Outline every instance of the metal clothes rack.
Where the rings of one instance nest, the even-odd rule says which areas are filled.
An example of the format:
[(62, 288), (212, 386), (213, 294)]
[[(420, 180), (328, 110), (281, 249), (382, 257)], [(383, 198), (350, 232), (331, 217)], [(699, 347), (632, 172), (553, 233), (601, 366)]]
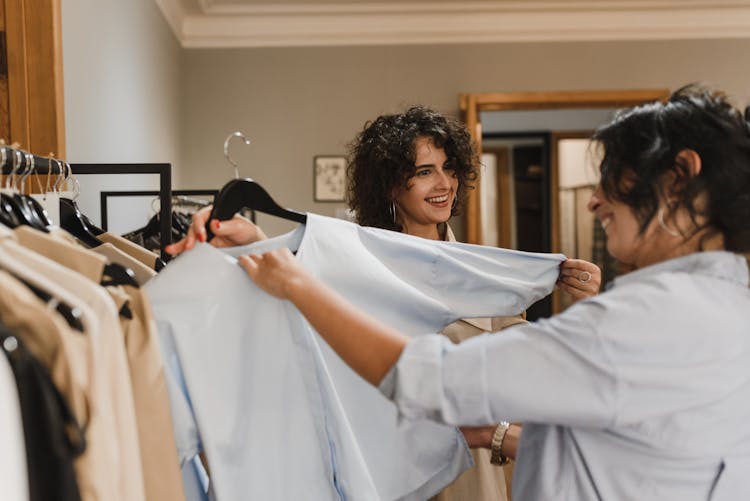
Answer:
[[(108, 199), (111, 197), (153, 196), (158, 196), (161, 204), (162, 196), (161, 191), (138, 190), (136, 191), (102, 191), (100, 195), (101, 219), (102, 229), (108, 230)], [(169, 216), (171, 219), (171, 205), (172, 197), (179, 196), (188, 196), (209, 195), (216, 196), (220, 190), (200, 189), (194, 190), (174, 190), (170, 192), (170, 212)], [(163, 211), (160, 210), (160, 221), (163, 216)]]
[[(160, 225), (162, 253), (162, 258), (167, 257), (163, 248), (171, 242), (171, 163), (117, 164), (111, 164), (79, 163), (77, 164), (69, 164), (74, 175), (93, 174), (113, 175), (142, 174), (159, 174), (159, 189), (156, 193), (160, 200)], [(65, 169), (62, 161), (56, 159), (34, 155), (18, 148), (7, 145), (0, 145), (0, 171), (4, 175), (10, 175), (15, 169), (16, 175), (23, 176), (31, 174), (42, 175), (60, 175)]]
[[(127, 174), (159, 174), (159, 191), (153, 193), (160, 198), (160, 209), (159, 213), (160, 233), (161, 257), (165, 260), (169, 257), (164, 250), (165, 246), (172, 243), (171, 234), (172, 223), (171, 218), (172, 210), (171, 199), (172, 195), (171, 188), (171, 163), (154, 163), (152, 164), (70, 164), (74, 175), (81, 174), (102, 174), (106, 175)], [(103, 216), (102, 221), (106, 221)]]

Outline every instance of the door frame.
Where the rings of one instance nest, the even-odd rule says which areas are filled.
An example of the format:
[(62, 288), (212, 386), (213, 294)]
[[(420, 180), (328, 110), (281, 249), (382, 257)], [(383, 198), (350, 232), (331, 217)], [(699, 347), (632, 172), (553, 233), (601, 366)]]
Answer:
[[(670, 93), (668, 89), (642, 89), (636, 90), (530, 92), (462, 93), (459, 97), (459, 106), (468, 129), (481, 156), (482, 127), (480, 113), (484, 111), (491, 111), (596, 108), (610, 108), (629, 107), (668, 98)], [(482, 188), (481, 175), (476, 180), (474, 190), (469, 190), (466, 208), (465, 225), (468, 243), (482, 244), (482, 234), (479, 193)], [(550, 205), (557, 198), (558, 176), (555, 166), (551, 165), (549, 176), (550, 184)], [(557, 213), (553, 211), (551, 225), (553, 230), (551, 236), (552, 252), (559, 252), (559, 239), (554, 235), (558, 226)]]

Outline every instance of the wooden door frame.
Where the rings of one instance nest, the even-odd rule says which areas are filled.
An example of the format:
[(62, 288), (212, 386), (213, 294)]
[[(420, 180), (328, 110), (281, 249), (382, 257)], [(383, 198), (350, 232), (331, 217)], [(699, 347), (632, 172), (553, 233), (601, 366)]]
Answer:
[[(484, 152), (494, 155), (496, 160), (496, 188), (498, 193), (507, 193), (510, 187), (511, 179), (509, 162), (510, 148), (506, 146), (485, 149)], [(510, 205), (510, 201), (504, 197), (497, 202), (496, 215), (499, 230), (498, 235), (498, 247), (510, 248), (512, 240), (511, 229), (511, 219), (512, 209)]]
[[(463, 118), (481, 155), (482, 128), (480, 112), (487, 111), (576, 109), (581, 108), (614, 108), (635, 106), (644, 103), (666, 99), (669, 95), (669, 89), (646, 89), (642, 90), (577, 91), (543, 92), (479, 93), (464, 93), (459, 96), (459, 103)], [(480, 175), (475, 182), (476, 189), (469, 191), (466, 207), (465, 226), (468, 243), (482, 244), (481, 217), (479, 205), (480, 200), (479, 193), (482, 188)], [(557, 199), (558, 179), (557, 170), (551, 167), (550, 178), (550, 203)], [(559, 240), (554, 239), (554, 230), (551, 236), (552, 252), (559, 252)], [(551, 228), (557, 228), (557, 217), (555, 211), (552, 215)]]
[(3, 138), (10, 143), (16, 142), (25, 150), (38, 155), (65, 158), (61, 15), (61, 0), (0, 0), (4, 13), (5, 34), (6, 38), (7, 62), (9, 101), (9, 137)]

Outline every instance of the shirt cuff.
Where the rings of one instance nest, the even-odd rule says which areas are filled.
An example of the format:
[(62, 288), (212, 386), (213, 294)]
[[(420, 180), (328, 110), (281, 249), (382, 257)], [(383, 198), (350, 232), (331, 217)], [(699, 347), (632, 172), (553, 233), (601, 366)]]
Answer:
[(418, 419), (427, 418), (441, 421), (444, 395), (442, 369), (443, 353), (451, 344), (447, 338), (441, 335), (435, 334), (416, 337), (409, 341), (394, 367), (388, 372), (379, 385), (379, 389), (384, 395), (395, 403), (401, 416), (411, 419)]

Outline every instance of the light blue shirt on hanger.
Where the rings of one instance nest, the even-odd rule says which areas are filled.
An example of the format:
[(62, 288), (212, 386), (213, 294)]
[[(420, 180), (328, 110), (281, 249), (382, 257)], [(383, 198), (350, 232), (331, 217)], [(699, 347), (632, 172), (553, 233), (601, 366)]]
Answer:
[(462, 436), (455, 428), (426, 419), (400, 420), (394, 404), (350, 370), (318, 336), (292, 304), (272, 297), (257, 288), (238, 266), (234, 256), (289, 246), (305, 267), (366, 312), (409, 335), (416, 336), (438, 331), (458, 318), (517, 314), (552, 291), (564, 256), (528, 253), (454, 243), (438, 242), (309, 214), (306, 224), (286, 235), (225, 252), (203, 244), (177, 258), (146, 286), (159, 327), (168, 374), (175, 430), (184, 466), (192, 468), (191, 458), (202, 447), (209, 461), (213, 496), (220, 501), (241, 499), (310, 500), (424, 500), (440, 490), (471, 465), (472, 460)]
[(438, 335), (414, 338), (381, 384), (381, 390), (395, 401), (401, 414), (409, 419), (431, 418), (441, 422), (465, 425), (482, 425), (502, 419), (524, 423), (513, 483), (513, 500), (529, 501), (648, 500), (693, 501), (736, 501), (750, 498), (750, 295), (746, 258), (727, 252), (701, 252), (650, 266), (618, 278), (607, 292), (579, 303), (551, 319), (506, 329), (501, 336), (483, 335), (454, 346)]

